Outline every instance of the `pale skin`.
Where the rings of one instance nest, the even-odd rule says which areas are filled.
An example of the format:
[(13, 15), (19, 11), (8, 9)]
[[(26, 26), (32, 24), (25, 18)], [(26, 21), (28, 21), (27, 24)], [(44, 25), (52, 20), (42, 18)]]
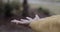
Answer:
[(25, 17), (29, 20), (23, 19), (20, 20), (22, 21), (15, 20), (17, 19), (10, 21), (17, 24), (30, 24), (30, 27), (36, 32), (60, 32), (60, 15), (56, 15), (48, 17), (41, 19), (40, 19), (38, 15), (35, 15), (35, 18), (33, 19), (29, 17)]
[(40, 19), (38, 15), (36, 14), (34, 19), (33, 19), (29, 17), (25, 17), (29, 20), (23, 19), (21, 19), (21, 21), (16, 20), (16, 19), (10, 21), (17, 24), (28, 24), (32, 22), (33, 21), (39, 20)]

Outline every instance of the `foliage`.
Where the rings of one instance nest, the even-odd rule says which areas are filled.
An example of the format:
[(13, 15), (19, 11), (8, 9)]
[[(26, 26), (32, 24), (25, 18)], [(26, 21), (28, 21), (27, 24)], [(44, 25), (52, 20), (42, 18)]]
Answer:
[(40, 7), (38, 10), (39, 13), (41, 13), (41, 12), (45, 14), (49, 14), (49, 10), (45, 8)]
[[(3, 13), (5, 16), (5, 13), (8, 14), (6, 13), (10, 14), (9, 13), (15, 14), (13, 13), (16, 11), (15, 15), (16, 14), (18, 14), (22, 11), (20, 11), (20, 5), (21, 7), (20, 2), (12, 1), (13, 2), (5, 3), (3, 5), (3, 11), (0, 13)], [(6, 7), (7, 5), (7, 9)], [(9, 9), (10, 9), (10, 10), (9, 11)], [(0, 11), (1, 11), (1, 10), (0, 9)], [(8, 11), (7, 12), (7, 10), (8, 10)]]

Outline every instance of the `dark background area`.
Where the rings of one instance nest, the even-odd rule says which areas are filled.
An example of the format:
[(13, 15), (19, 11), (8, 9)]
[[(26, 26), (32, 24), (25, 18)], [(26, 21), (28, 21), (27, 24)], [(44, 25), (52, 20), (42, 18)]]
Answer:
[[(23, 19), (27, 19), (24, 17), (29, 17), (34, 18), (36, 13), (37, 15), (38, 13), (39, 17), (41, 17), (42, 18), (50, 16), (49, 11), (49, 9), (43, 9), (42, 7), (38, 8), (34, 8), (32, 9), (28, 7), (30, 7), (27, 1), (28, 0), (24, 0), (22, 4), (18, 3), (18, 4), (13, 1), (10, 5), (9, 2), (9, 0), (8, 1), (8, 3), (3, 3), (2, 0), (0, 2), (0, 32), (32, 32), (32, 29), (30, 28), (26, 25), (22, 25), (20, 24), (18, 25), (14, 23), (11, 23), (11, 20), (15, 19), (19, 20), (23, 18)], [(23, 9), (21, 11), (21, 6)], [(15, 14), (12, 12), (13, 10), (15, 13)]]

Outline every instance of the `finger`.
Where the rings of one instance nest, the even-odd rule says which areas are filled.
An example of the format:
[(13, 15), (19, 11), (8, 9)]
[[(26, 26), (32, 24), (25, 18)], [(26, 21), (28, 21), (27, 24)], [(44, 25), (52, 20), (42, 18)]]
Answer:
[(21, 19), (21, 21), (26, 22), (27, 22), (29, 21), (25, 19)]
[(40, 19), (40, 18), (36, 13), (34, 20), (36, 20)]
[(30, 21), (25, 19), (21, 19), (22, 22), (27, 23), (25, 24), (32, 22)]
[(25, 17), (29, 20), (31, 20), (33, 19), (29, 17)]
[(18, 24), (29, 24), (30, 22), (26, 20), (22, 21), (16, 20), (11, 20), (11, 22)]
[(18, 23), (22, 21), (15, 20), (11, 20), (11, 22), (18, 24)]

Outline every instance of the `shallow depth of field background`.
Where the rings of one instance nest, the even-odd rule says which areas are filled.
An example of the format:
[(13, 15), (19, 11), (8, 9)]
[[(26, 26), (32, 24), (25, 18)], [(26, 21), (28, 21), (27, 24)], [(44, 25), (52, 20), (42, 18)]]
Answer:
[[(0, 0), (0, 32), (33, 32), (33, 30), (26, 25), (24, 25), (18, 24), (18, 25), (14, 23), (9, 22), (14, 19), (15, 19), (19, 20), (23, 18), (26, 19), (25, 17), (28, 17), (26, 16), (33, 18), (35, 17), (35, 13), (36, 14), (40, 15), (38, 16), (42, 18), (47, 17), (53, 15), (60, 15), (60, 0), (26, 0), (24, 1), (27, 1), (27, 3), (25, 2), (23, 5), (24, 0), (6, 0)], [(8, 8), (7, 9), (5, 5), (7, 5)], [(24, 7), (23, 8), (23, 6), (24, 6)], [(10, 10), (9, 11), (9, 9), (10, 9)]]

